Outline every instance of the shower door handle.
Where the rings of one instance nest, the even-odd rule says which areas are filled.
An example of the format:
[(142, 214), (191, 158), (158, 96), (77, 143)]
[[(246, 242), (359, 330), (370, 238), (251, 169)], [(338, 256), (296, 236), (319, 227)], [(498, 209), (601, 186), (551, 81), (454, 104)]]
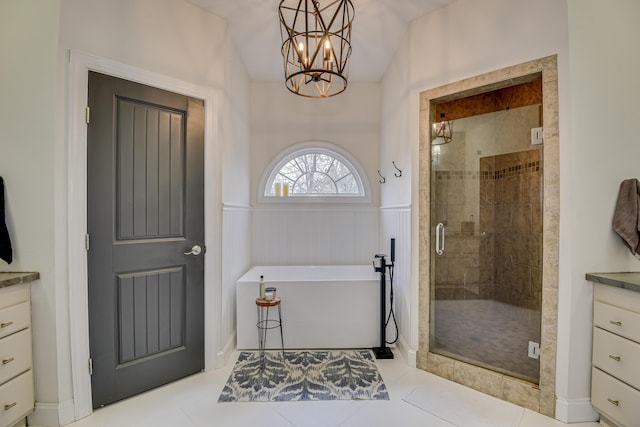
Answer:
[(439, 223), (436, 227), (435, 232), (435, 245), (436, 253), (439, 255), (443, 255), (445, 248), (445, 227), (443, 223)]

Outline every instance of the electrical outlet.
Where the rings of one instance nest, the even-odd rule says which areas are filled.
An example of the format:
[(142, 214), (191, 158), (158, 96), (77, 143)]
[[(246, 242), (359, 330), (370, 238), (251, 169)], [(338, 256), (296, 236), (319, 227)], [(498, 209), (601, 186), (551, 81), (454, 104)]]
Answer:
[(528, 346), (528, 357), (535, 359), (539, 359), (540, 355), (540, 344), (532, 341), (529, 341)]

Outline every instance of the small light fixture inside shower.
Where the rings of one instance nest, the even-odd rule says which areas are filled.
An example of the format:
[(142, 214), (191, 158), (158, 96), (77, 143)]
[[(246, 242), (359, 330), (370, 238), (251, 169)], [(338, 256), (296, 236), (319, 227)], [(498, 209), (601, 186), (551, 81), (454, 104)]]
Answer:
[(452, 141), (452, 121), (448, 121), (444, 121), (433, 123), (432, 128), (432, 139), (431, 144), (434, 146), (446, 144)]
[(351, 0), (281, 0), (279, 6), (279, 12), (282, 41), (281, 51), (284, 61), (286, 87), (295, 94), (313, 98), (325, 98), (339, 94), (347, 88), (348, 70), (348, 62), (351, 52), (351, 32), (354, 10)]

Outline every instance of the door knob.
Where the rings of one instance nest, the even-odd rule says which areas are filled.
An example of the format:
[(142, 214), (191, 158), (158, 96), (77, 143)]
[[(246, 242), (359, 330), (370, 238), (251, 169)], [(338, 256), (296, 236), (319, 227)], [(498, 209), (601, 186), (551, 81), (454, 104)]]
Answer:
[(200, 254), (202, 251), (202, 247), (198, 245), (194, 245), (189, 252), (184, 252), (184, 255), (192, 255), (196, 256)]

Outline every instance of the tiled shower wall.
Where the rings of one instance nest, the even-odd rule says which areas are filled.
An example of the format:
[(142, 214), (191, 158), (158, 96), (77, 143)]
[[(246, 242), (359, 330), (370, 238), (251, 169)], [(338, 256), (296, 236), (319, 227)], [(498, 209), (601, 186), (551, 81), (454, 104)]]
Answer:
[(542, 286), (542, 179), (541, 148), (530, 150), (480, 158), (480, 223), (484, 234), (480, 244), (480, 265), (483, 266), (482, 273), (493, 276), (493, 299), (510, 304), (534, 310), (540, 310)]
[(523, 307), (539, 310), (541, 287), (541, 243), (542, 239), (541, 186), (542, 173), (540, 148), (531, 149), (530, 129), (541, 125), (540, 105), (532, 105), (468, 117), (453, 121), (453, 142), (434, 149), (432, 165), (432, 181), (433, 191), (432, 216), (436, 219), (432, 224), (431, 236), (435, 234), (435, 225), (441, 222), (446, 226), (446, 241), (444, 254), (435, 257), (435, 280), (434, 297), (439, 300), (464, 299), (493, 299)]
[(480, 277), (480, 234), (477, 223), (477, 197), (471, 195), (467, 198), (467, 188), (473, 186), (477, 187), (479, 171), (441, 170), (435, 172), (435, 193), (434, 216), (438, 219), (435, 224), (442, 222), (446, 228), (445, 254), (435, 257), (435, 300), (490, 299), (493, 294), (493, 286), (490, 280)]

